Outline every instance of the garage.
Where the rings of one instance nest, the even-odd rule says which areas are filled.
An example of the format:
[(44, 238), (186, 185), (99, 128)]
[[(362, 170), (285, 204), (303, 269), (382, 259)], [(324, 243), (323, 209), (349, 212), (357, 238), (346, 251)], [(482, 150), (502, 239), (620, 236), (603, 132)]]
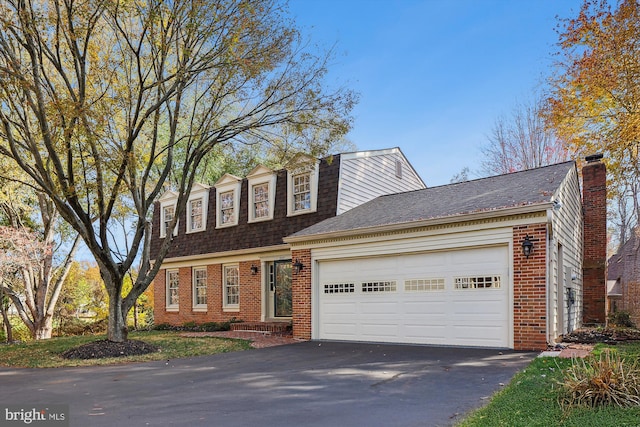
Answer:
[(317, 294), (318, 307), (314, 335), (318, 339), (378, 342), (491, 347), (511, 347), (511, 326), (513, 317), (510, 304), (509, 249), (507, 245), (421, 253), (372, 256), (358, 258), (317, 260)]

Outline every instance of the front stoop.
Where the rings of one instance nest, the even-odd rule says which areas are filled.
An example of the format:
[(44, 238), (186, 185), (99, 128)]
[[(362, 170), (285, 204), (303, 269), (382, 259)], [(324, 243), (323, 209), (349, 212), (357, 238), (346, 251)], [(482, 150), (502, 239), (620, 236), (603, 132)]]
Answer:
[(292, 334), (292, 330), (290, 322), (242, 322), (238, 323), (231, 323), (231, 331), (238, 331), (261, 332), (268, 332), (275, 335), (288, 335)]

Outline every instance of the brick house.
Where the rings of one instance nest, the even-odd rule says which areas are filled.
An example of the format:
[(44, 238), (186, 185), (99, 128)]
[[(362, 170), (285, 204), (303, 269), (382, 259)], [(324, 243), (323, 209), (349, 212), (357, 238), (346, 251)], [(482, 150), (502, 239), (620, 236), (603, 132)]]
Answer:
[(625, 243), (621, 245), (616, 254), (609, 258), (607, 270), (608, 288), (608, 292), (607, 297), (608, 301), (607, 308), (608, 312), (625, 311), (631, 313), (631, 319), (636, 325), (640, 325), (640, 227), (636, 227), (632, 232), (630, 237)]
[[(291, 323), (294, 309), (292, 298), (292, 265), (298, 260), (283, 241), (284, 237), (326, 219), (337, 215), (380, 195), (426, 188), (424, 183), (398, 148), (341, 154), (320, 160), (299, 155), (288, 164), (286, 169), (275, 171), (260, 165), (243, 178), (226, 174), (212, 186), (196, 184), (190, 194), (185, 217), (180, 219), (173, 236), (172, 246), (155, 281), (155, 322), (179, 325), (186, 322), (216, 322), (240, 319), (253, 328), (268, 327), (274, 322)], [(177, 194), (168, 190), (156, 203), (153, 220), (152, 255), (166, 237), (165, 224), (172, 219)]]
[[(302, 339), (410, 343), (540, 350), (582, 323), (582, 318), (604, 319), (604, 262), (588, 245), (599, 244), (599, 227), (606, 227), (604, 205), (606, 172), (598, 156), (590, 158), (583, 170), (585, 204), (582, 200), (576, 164), (572, 162), (427, 189), (398, 149), (336, 155), (331, 160), (310, 160), (278, 172), (259, 167), (243, 179), (227, 175), (212, 187), (198, 186), (189, 199), (202, 200), (194, 206), (207, 206), (207, 221), (200, 217), (202, 210), (190, 209), (195, 219), (181, 218), (174, 244), (155, 282), (155, 321), (173, 323), (219, 321), (235, 317), (252, 329), (280, 320), (292, 324), (294, 336)], [(177, 196), (168, 192), (157, 204), (154, 216), (154, 244), (159, 246), (163, 221), (171, 217), (171, 201)], [(255, 223), (259, 208), (274, 215)], [(206, 222), (206, 230), (190, 233), (188, 228)], [(295, 208), (299, 202), (310, 211), (296, 215)], [(308, 179), (295, 180), (299, 173), (311, 174)], [(312, 190), (298, 198), (300, 188)], [(275, 192), (258, 198), (273, 187)], [(257, 204), (266, 200), (274, 205)]]

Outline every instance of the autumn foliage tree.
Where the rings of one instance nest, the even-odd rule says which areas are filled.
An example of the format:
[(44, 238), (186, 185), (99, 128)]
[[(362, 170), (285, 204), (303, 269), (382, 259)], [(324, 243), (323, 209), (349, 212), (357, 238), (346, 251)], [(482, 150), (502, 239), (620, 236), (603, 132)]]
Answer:
[(613, 205), (618, 210), (619, 240), (624, 241), (640, 216), (640, 159), (638, 151), (640, 147), (640, 6), (636, 0), (622, 0), (613, 8), (606, 0), (584, 2), (577, 17), (562, 20), (559, 27), (559, 46), (557, 70), (550, 80), (551, 92), (548, 101), (547, 119), (549, 124), (568, 144), (571, 150), (581, 156), (600, 152), (605, 155), (611, 182), (609, 190), (614, 199)]
[[(0, 0), (0, 154), (14, 161), (43, 193), (47, 193), (64, 219), (79, 233), (97, 262), (109, 299), (108, 339), (123, 342), (127, 336), (126, 315), (156, 275), (172, 241), (166, 238), (153, 263), (149, 256), (152, 205), (166, 185), (169, 175), (175, 174), (176, 214), (166, 234), (171, 235), (186, 202), (202, 161), (215, 147), (224, 144), (271, 144), (289, 134), (287, 149), (313, 153), (347, 133), (351, 123), (349, 114), (356, 97), (344, 87), (328, 88), (323, 80), (331, 53), (313, 53), (287, 16), (285, 7), (276, 0), (136, 0), (126, 1)], [(135, 261), (140, 268), (130, 291), (123, 296), (123, 279)], [(124, 239), (115, 229), (124, 225), (127, 247), (120, 244)]]

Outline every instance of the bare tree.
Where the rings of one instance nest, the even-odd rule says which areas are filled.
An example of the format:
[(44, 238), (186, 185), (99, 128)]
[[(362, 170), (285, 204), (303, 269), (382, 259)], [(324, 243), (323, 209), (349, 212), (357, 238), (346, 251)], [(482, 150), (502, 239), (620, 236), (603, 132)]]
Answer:
[(483, 172), (489, 175), (504, 174), (561, 162), (568, 159), (568, 153), (563, 144), (546, 125), (542, 113), (545, 104), (537, 96), (531, 103), (517, 103), (510, 116), (497, 118), (491, 133), (488, 137), (488, 143), (481, 149), (484, 156), (482, 163)]
[[(152, 206), (171, 174), (176, 175), (178, 197), (175, 218), (167, 229), (169, 236), (184, 208), (203, 157), (219, 144), (269, 144), (288, 132), (300, 135), (298, 150), (311, 151), (348, 133), (351, 122), (349, 114), (355, 100), (353, 93), (341, 87), (329, 92), (323, 82), (330, 54), (312, 54), (287, 16), (285, 8), (276, 0), (156, 0), (120, 2), (93, 0), (78, 2), (59, 0), (0, 0), (0, 154), (12, 159), (49, 196), (64, 219), (79, 233), (97, 263), (109, 297), (108, 339), (123, 342), (127, 336), (126, 315), (156, 275), (172, 241), (165, 239), (153, 263), (149, 256)], [(139, 255), (141, 261), (135, 283), (127, 294), (123, 295), (123, 278)], [(117, 246), (118, 234), (113, 232), (123, 215), (128, 215), (128, 247)], [(303, 137), (307, 135), (320, 136), (319, 140)]]
[[(59, 246), (63, 241), (56, 241), (58, 217), (55, 207), (49, 202), (44, 194), (40, 193), (38, 199), (39, 211), (42, 216), (42, 234), (29, 230), (22, 222), (18, 221), (19, 215), (8, 215), (15, 220), (12, 226), (0, 226), (0, 285), (1, 293), (10, 299), (20, 318), (27, 327), (34, 339), (44, 339), (51, 338), (55, 308), (66, 277), (80, 240), (77, 234), (69, 246), (61, 250)], [(57, 251), (64, 254), (63, 259), (56, 261), (54, 254)], [(1, 209), (6, 212), (8, 208), (6, 202)]]

